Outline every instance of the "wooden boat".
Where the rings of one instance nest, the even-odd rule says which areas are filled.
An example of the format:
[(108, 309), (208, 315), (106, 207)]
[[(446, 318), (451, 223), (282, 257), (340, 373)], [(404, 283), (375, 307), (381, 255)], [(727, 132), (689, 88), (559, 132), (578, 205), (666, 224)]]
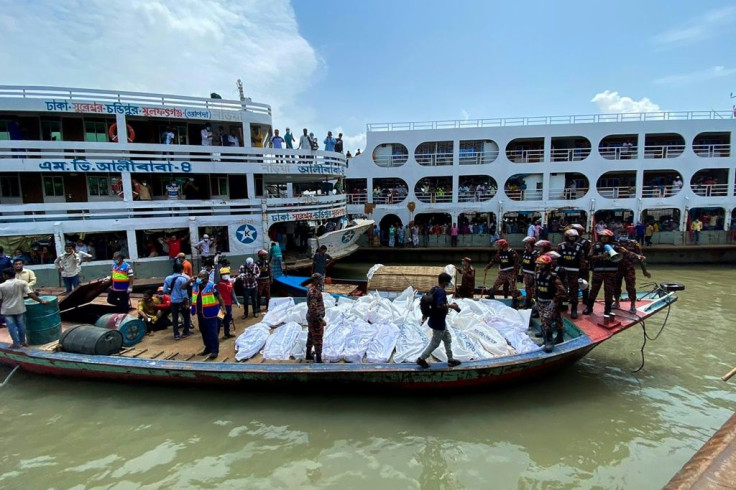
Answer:
[[(0, 330), (0, 363), (38, 374), (97, 380), (193, 385), (241, 385), (245, 387), (277, 390), (334, 388), (364, 390), (441, 390), (491, 386), (519, 382), (525, 379), (536, 378), (577, 361), (602, 342), (668, 308), (677, 300), (676, 291), (683, 288), (678, 285), (667, 284), (659, 286), (637, 301), (637, 315), (621, 313), (614, 322), (604, 325), (601, 302), (595, 305), (593, 314), (573, 320), (564, 316), (564, 341), (548, 354), (542, 350), (479, 361), (466, 362), (452, 369), (445, 362), (430, 362), (430, 369), (422, 369), (412, 363), (335, 363), (317, 364), (294, 361), (264, 361), (260, 354), (244, 362), (234, 362), (233, 338), (221, 343), (220, 359), (206, 362), (195, 354), (202, 347), (197, 335), (175, 343), (168, 332), (148, 336), (135, 347), (110, 356), (73, 354), (59, 351), (57, 343), (12, 350), (7, 330)], [(103, 305), (93, 303), (74, 307), (82, 315), (88, 307), (100, 309)], [(538, 331), (540, 327), (538, 321), (533, 319), (530, 329)], [(68, 328), (70, 323), (65, 321), (62, 328)]]

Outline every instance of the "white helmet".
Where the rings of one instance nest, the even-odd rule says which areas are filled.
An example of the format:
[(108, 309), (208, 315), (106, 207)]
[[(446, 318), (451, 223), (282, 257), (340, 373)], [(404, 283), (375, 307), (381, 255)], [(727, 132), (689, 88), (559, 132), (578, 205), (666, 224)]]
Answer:
[(579, 237), (579, 234), (577, 230), (575, 229), (567, 229), (564, 234), (566, 238), (569, 237), (575, 237), (575, 238)]
[(585, 280), (581, 278), (582, 279), (578, 279), (578, 281), (579, 289), (583, 291), (587, 290), (589, 286), (589, 283)]

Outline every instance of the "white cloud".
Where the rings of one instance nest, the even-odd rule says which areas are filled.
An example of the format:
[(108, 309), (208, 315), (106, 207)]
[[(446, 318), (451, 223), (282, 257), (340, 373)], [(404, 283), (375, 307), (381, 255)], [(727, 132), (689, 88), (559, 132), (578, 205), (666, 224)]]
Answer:
[(671, 85), (684, 85), (711, 80), (717, 78), (728, 77), (736, 74), (736, 68), (726, 68), (723, 66), (714, 66), (714, 67), (704, 70), (697, 71), (684, 74), (666, 76), (652, 81), (656, 84)]
[(0, 0), (0, 24), (5, 42), (0, 45), (0, 64), (3, 68), (3, 83), (23, 85), (43, 85), (128, 90), (200, 96), (208, 96), (213, 90), (226, 98), (237, 99), (236, 80), (241, 77), (245, 86), (245, 93), (255, 101), (271, 104), (277, 114), (281, 107), (292, 105), (323, 66), (316, 52), (299, 33), (294, 11), (287, 0), (260, 2), (253, 0), (178, 0), (174, 2), (159, 0), (79, 0), (22, 2), (13, 0)]
[(343, 131), (341, 127), (338, 127), (336, 131), (333, 131), (333, 134), (344, 133), (343, 137), (344, 143), (344, 149), (346, 153), (349, 150), (353, 155), (357, 149), (361, 149), (361, 153), (366, 150), (366, 132), (352, 135), (348, 135)]
[(469, 112), (464, 109), (462, 109), (461, 112), (461, 119), (464, 121), (468, 121), (469, 119)]
[(663, 48), (680, 46), (695, 43), (708, 38), (716, 36), (723, 33), (730, 33), (729, 25), (733, 23), (736, 19), (736, 6), (729, 6), (711, 10), (683, 25), (668, 30), (656, 35), (652, 38), (652, 42), (656, 45)]
[(659, 105), (653, 103), (650, 99), (645, 97), (639, 100), (635, 100), (630, 97), (622, 96), (617, 92), (606, 90), (595, 95), (590, 101), (597, 105), (599, 110), (603, 113), (631, 113), (654, 112), (658, 112), (662, 110)]

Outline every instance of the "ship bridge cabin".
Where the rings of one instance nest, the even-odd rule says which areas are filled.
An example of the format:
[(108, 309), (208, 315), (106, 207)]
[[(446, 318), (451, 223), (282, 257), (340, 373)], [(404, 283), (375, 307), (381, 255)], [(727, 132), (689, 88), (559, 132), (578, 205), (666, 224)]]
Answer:
[[(477, 119), (473, 120), (384, 123), (368, 124), (366, 152), (352, 160), (346, 176), (356, 189), (347, 212), (366, 213), (378, 223), (388, 214), (403, 223), (431, 215), (433, 222), (460, 223), (469, 216), (490, 220), (472, 228), (491, 232), (491, 223), (500, 234), (512, 221), (516, 226), (537, 218), (551, 226), (553, 215), (556, 224), (584, 219), (587, 227), (591, 226), (596, 212), (609, 213), (617, 220), (667, 219), (662, 230), (685, 230), (691, 213), (683, 210), (719, 209), (724, 212), (707, 211), (707, 217), (723, 216), (713, 222), (717, 233), (709, 243), (725, 243), (736, 205), (736, 165), (731, 158), (736, 121), (734, 111), (693, 111), (681, 112), (638, 113)], [(407, 184), (408, 194), (392, 202), (372, 196), (370, 190), (387, 179), (400, 179)], [(669, 235), (660, 233), (660, 243), (686, 243), (688, 238), (673, 231)]]
[(111, 254), (110, 242), (122, 243), (132, 260), (167, 255), (159, 239), (174, 234), (195, 241), (205, 233), (219, 237), (219, 250), (237, 255), (249, 254), (269, 244), (269, 234), (286, 233), (300, 221), (338, 220), (345, 215), (345, 198), (341, 188), (347, 161), (341, 153), (278, 149), (269, 147), (273, 129), (270, 106), (250, 101), (83, 89), (0, 86), (0, 232), (0, 244), (27, 253), (46, 248), (46, 258), (62, 252), (65, 241), (101, 243), (95, 258), (106, 261)]

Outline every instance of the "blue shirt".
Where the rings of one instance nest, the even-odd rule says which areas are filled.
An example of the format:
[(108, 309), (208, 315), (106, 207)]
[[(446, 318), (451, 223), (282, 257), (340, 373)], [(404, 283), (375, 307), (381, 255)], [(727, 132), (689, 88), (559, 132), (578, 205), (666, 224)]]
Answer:
[(335, 151), (336, 139), (333, 137), (328, 137), (324, 139), (325, 151)]
[[(429, 317), (428, 322), (429, 327), (435, 330), (446, 330), (446, 323), (445, 321), (448, 311), (446, 307), (441, 310), (439, 310), (437, 314)], [(445, 290), (439, 287), (435, 287), (433, 290), (433, 295), (435, 307), (440, 307), (448, 303)]]
[(271, 138), (271, 142), (273, 146), (274, 149), (282, 149), (282, 145), (284, 141), (280, 136), (275, 136)]
[(186, 274), (180, 273), (175, 273), (165, 278), (163, 287), (165, 294), (170, 294), (172, 303), (184, 303), (188, 298), (187, 286), (190, 278)]
[(0, 258), (0, 274), (4, 269), (8, 268), (12, 268), (12, 260), (7, 256), (3, 254)]

